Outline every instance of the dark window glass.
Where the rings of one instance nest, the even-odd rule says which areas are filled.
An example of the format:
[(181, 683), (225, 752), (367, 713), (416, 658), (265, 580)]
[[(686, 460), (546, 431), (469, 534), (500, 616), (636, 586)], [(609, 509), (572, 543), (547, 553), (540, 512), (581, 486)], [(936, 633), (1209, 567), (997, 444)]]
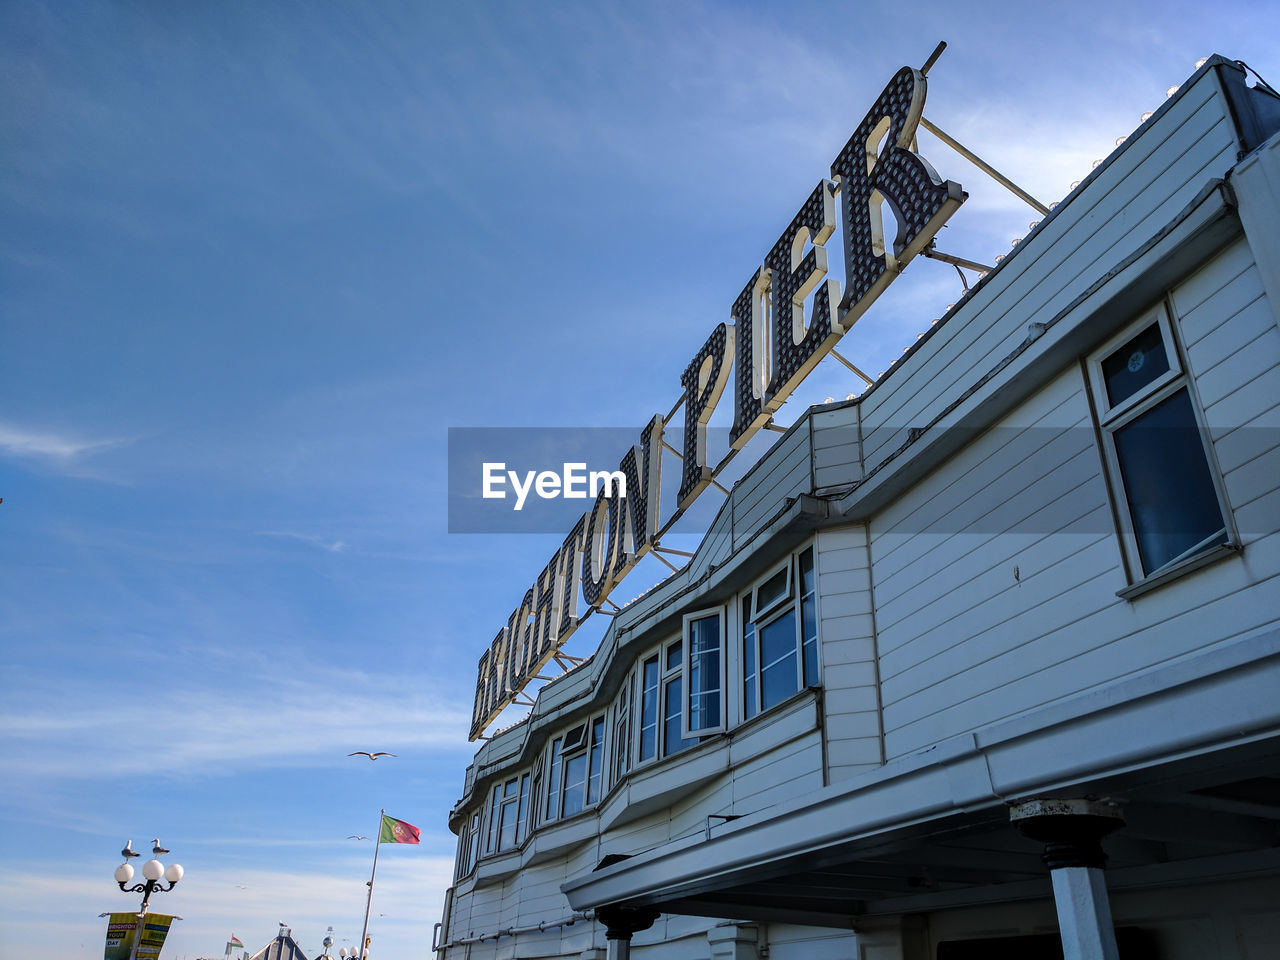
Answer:
[(1216, 535), (1212, 543), (1226, 543), (1227, 536), (1198, 428), (1187, 391), (1183, 388), (1114, 432), (1115, 446), (1144, 573), (1149, 574)]
[(784, 567), (758, 587), (756, 591), (757, 599), (757, 610), (762, 611), (768, 610), (775, 603), (787, 595), (787, 582), (788, 568)]
[(742, 599), (743, 642), (742, 649), (744, 680), (743, 687), (744, 718), (750, 719), (758, 712), (756, 697), (756, 645), (755, 628), (751, 620), (751, 601), (749, 596)]
[(667, 648), (666, 655), (666, 669), (670, 670), (680, 666), (682, 662), (683, 651), (681, 643), (677, 642), (672, 644)]
[(654, 657), (643, 664), (643, 687), (641, 709), (640, 759), (645, 760), (656, 756), (657, 748), (658, 714), (659, 666), (658, 658)]
[(1152, 324), (1105, 359), (1101, 365), (1107, 396), (1111, 406), (1115, 407), (1170, 370), (1159, 324)]
[(757, 627), (760, 635), (761, 709), (765, 711), (795, 693), (798, 688), (796, 629), (795, 610), (791, 609), (764, 627)]

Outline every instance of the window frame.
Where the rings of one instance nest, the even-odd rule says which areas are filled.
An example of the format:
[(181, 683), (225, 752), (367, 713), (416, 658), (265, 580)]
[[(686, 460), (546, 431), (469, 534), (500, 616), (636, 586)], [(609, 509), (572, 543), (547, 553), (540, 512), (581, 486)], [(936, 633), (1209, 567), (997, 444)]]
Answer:
[[(1088, 354), (1084, 364), (1108, 495), (1120, 546), (1128, 587), (1118, 593), (1126, 598), (1147, 584), (1154, 585), (1195, 568), (1224, 550), (1238, 550), (1239, 541), (1213, 445), (1208, 440), (1209, 433), (1193, 378), (1188, 371), (1180, 339), (1177, 334), (1172, 303), (1166, 297), (1139, 313), (1134, 319)], [(1148, 571), (1144, 565), (1130, 502), (1130, 485), (1122, 470), (1116, 444), (1116, 433), (1185, 390), (1221, 521), (1220, 529)], [(1169, 369), (1114, 405), (1108, 395), (1103, 364), (1125, 344), (1156, 323)]]
[[(598, 805), (605, 795), (608, 769), (609, 721), (610, 714), (607, 710), (588, 717), (568, 728), (549, 742), (545, 752), (547, 777), (534, 807), (543, 811), (540, 822), (546, 824), (574, 817)], [(581, 790), (582, 796), (581, 805), (570, 813), (564, 812), (567, 782), (566, 774), (570, 763), (585, 757)], [(584, 733), (571, 749), (563, 748), (568, 736), (581, 729)]]
[[(791, 551), (785, 560), (777, 564), (735, 598), (735, 642), (739, 668), (734, 680), (739, 692), (737, 709), (743, 723), (772, 710), (804, 690), (821, 685), (822, 667), (820, 592), (817, 587), (818, 570), (816, 545), (811, 541), (800, 549)], [(764, 682), (765, 666), (761, 640), (763, 631), (789, 614), (793, 615), (795, 685), (793, 690), (779, 701), (766, 706), (764, 702)], [(806, 552), (812, 555), (814, 581), (815, 677), (806, 676), (804, 598), (801, 592), (800, 562)], [(778, 573), (784, 566), (788, 569), (786, 601), (775, 601), (762, 611), (756, 609), (759, 588)], [(748, 642), (752, 644), (749, 658), (745, 647)], [(749, 603), (751, 616), (745, 615)], [(748, 692), (747, 683), (754, 685)]]
[[(687, 613), (683, 616), (681, 637), (682, 651), (682, 661), (680, 666), (683, 676), (681, 696), (681, 740), (696, 739), (727, 731), (728, 696), (727, 669), (727, 612), (724, 606), (715, 606)], [(718, 643), (717, 650), (718, 686), (715, 691), (719, 700), (719, 723), (696, 729), (691, 726), (693, 717), (692, 700), (695, 694), (691, 681), (693, 669), (691, 623), (707, 619), (714, 617), (718, 620)]]

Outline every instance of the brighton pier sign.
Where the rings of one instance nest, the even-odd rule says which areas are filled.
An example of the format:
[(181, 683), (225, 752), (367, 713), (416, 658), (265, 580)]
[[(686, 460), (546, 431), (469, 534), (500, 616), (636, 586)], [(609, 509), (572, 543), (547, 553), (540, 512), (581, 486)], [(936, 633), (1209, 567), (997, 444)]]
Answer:
[[(470, 739), (475, 740), (512, 702), (532, 703), (522, 691), (540, 672), (587, 617), (606, 603), (612, 590), (705, 489), (731, 457), (756, 434), (913, 257), (922, 252), (967, 196), (956, 182), (941, 180), (929, 164), (913, 150), (927, 90), (924, 71), (906, 66), (895, 75), (830, 166), (830, 177), (819, 182), (730, 307), (730, 321), (718, 324), (682, 373), (682, 399), (668, 415), (656, 414), (620, 462), (626, 493), (606, 487), (576, 522), (480, 659)], [(664, 427), (683, 405), (682, 472), (675, 511), (663, 524), (658, 512)], [(732, 375), (734, 410), (729, 455), (714, 468), (707, 463), (706, 427)], [(828, 273), (826, 242), (835, 231), (838, 194), (844, 243), (844, 293)], [(887, 203), (897, 223), (896, 237), (886, 243), (882, 210)], [(579, 590), (588, 610), (578, 617)]]

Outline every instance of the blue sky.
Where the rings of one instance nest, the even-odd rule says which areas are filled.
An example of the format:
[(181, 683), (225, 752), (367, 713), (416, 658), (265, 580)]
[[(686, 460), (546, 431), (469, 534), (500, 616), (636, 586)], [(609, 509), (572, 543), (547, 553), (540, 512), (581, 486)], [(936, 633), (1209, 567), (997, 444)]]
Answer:
[[(930, 77), (928, 116), (1047, 202), (1058, 199), (1210, 52), (1245, 59), (1275, 84), (1278, 11), (1256, 4), (955, 4), (81, 3), (12, 1), (0, 7), (0, 656), (8, 688), (0, 712), (0, 829), (8, 852), (0, 872), (0, 949), (34, 946), (52, 960), (100, 955), (104, 912), (135, 906), (109, 879), (125, 839), (144, 849), (158, 835), (188, 876), (153, 906), (180, 914), (166, 957), (218, 956), (233, 932), (255, 950), (286, 920), (312, 956), (331, 923), (339, 946), (358, 939), (372, 849), (348, 834), (373, 834), (380, 807), (423, 828), (422, 846), (385, 851), (374, 906), (374, 957), (424, 956), (454, 857), (445, 817), (462, 785), (476, 659), (560, 540), (556, 535), (448, 535), (444, 495), (449, 426), (639, 426), (678, 397), (680, 374), (895, 70), (951, 43)], [(871, 373), (883, 371), (961, 292), (952, 268), (918, 261), (861, 322), (840, 349)], [(1005, 252), (1036, 215), (923, 133), (922, 153), (972, 194), (938, 245), (982, 262)], [(777, 418), (789, 424), (808, 403), (860, 389), (839, 365), (827, 360)], [(664, 568), (642, 565), (617, 594), (626, 600), (661, 578)], [(345, 754), (363, 748), (399, 754), (375, 764)], [(575, 652), (591, 652), (599, 623), (580, 632)]]

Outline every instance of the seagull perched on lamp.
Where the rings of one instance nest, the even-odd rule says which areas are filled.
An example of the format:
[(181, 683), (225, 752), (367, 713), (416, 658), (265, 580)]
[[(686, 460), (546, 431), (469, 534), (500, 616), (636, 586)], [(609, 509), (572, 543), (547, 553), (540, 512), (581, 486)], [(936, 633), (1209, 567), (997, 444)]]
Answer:
[(375, 752), (363, 751), (359, 751), (348, 754), (349, 757), (354, 756), (366, 756), (372, 761), (380, 757), (396, 757), (396, 755), (394, 754), (382, 751)]
[(133, 858), (141, 857), (141, 854), (132, 850), (131, 845), (132, 841), (128, 840), (121, 852), (122, 856), (125, 858), (125, 862)]
[(153, 855), (157, 857), (170, 853), (168, 849), (162, 847), (159, 842), (158, 838), (153, 839)]

